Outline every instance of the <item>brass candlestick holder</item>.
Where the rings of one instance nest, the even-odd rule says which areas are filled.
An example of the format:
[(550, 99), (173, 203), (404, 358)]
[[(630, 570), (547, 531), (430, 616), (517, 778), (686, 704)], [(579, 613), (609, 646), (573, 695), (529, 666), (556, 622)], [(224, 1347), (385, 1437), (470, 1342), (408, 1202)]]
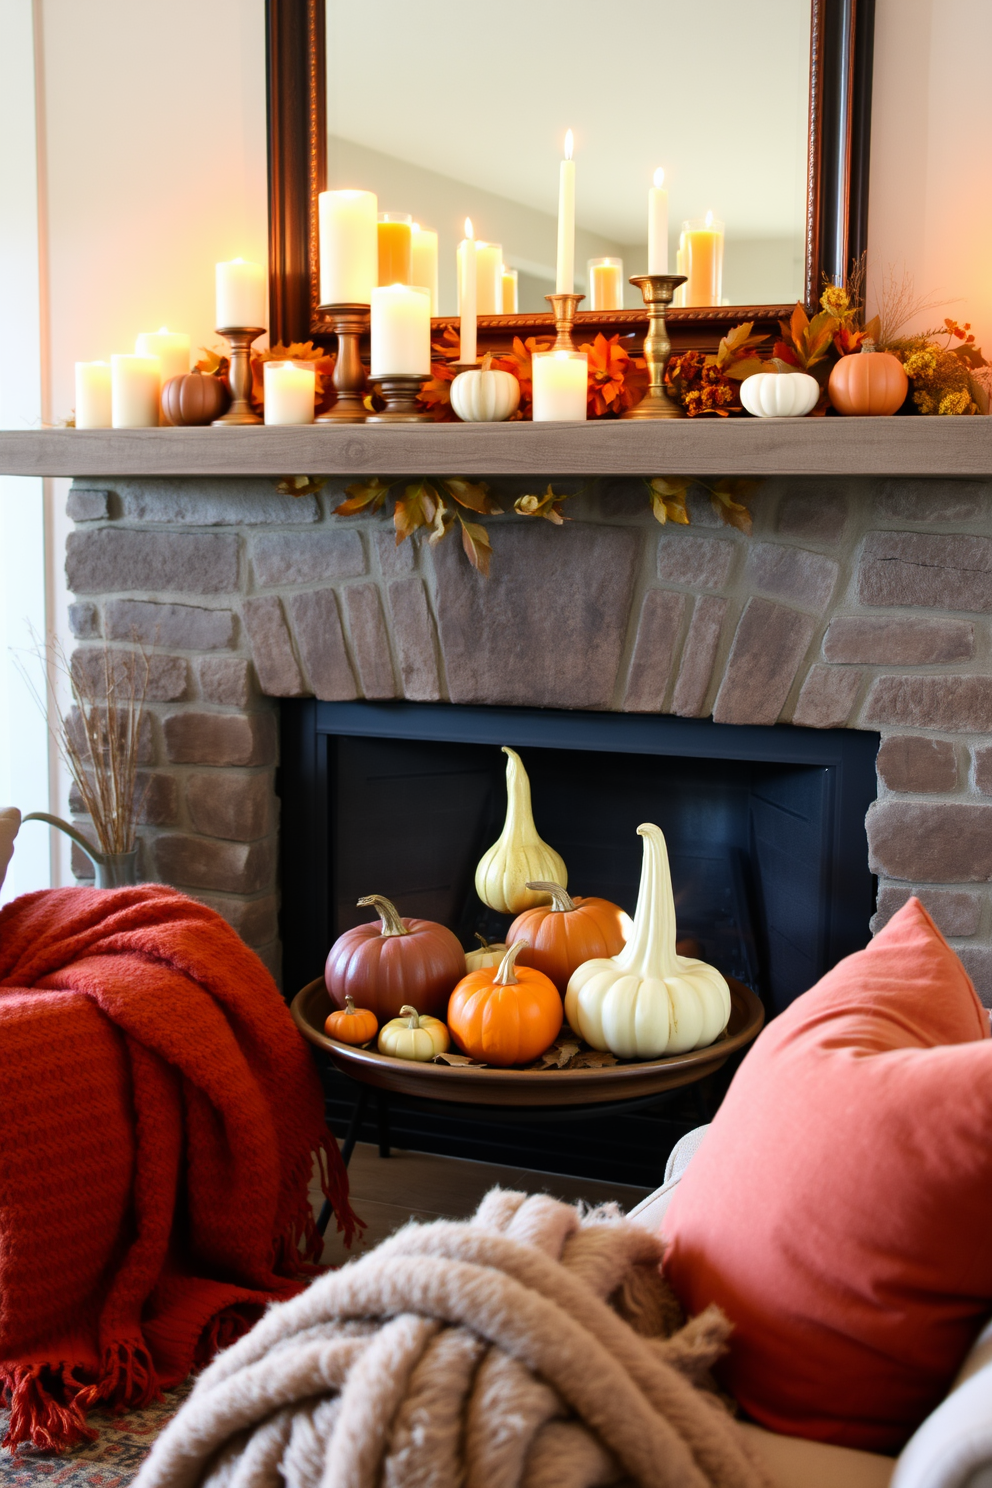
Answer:
[(385, 401), (387, 407), (381, 412), (367, 415), (366, 422), (431, 422), (431, 415), (422, 411), (417, 404), (417, 396), (428, 374), (391, 374), (370, 377), (370, 381), (374, 384)]
[(327, 315), (337, 336), (338, 348), (332, 384), (336, 392), (336, 401), (331, 409), (317, 418), (316, 423), (357, 423), (366, 421), (368, 415), (363, 401), (367, 387), (365, 370), (360, 353), (360, 339), (370, 326), (370, 306), (359, 304), (320, 306), (321, 312)]
[(230, 410), (221, 417), (213, 421), (213, 425), (255, 425), (263, 423), (263, 419), (252, 411), (250, 400), (252, 378), (250, 360), (250, 349), (253, 342), (264, 333), (264, 328), (256, 327), (218, 328), (218, 334), (228, 340), (231, 350), (228, 374), (228, 383), (232, 400)]
[(684, 409), (669, 396), (664, 387), (665, 373), (672, 349), (665, 318), (665, 309), (671, 305), (675, 290), (686, 281), (686, 275), (648, 275), (631, 276), (630, 282), (641, 289), (644, 302), (648, 309), (649, 327), (644, 343), (644, 354), (649, 374), (649, 388), (644, 398), (620, 417), (626, 419), (661, 419), (686, 417)]
[(554, 315), (557, 335), (552, 351), (576, 351), (571, 334), (578, 305), (586, 296), (572, 293), (557, 293), (544, 296), (551, 304)]

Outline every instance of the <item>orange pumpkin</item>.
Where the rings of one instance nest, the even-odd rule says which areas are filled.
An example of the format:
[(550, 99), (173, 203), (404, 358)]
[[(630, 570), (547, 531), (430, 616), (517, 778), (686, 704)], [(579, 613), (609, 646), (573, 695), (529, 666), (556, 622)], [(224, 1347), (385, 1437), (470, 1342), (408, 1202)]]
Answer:
[(450, 1033), (458, 1047), (473, 1058), (498, 1067), (526, 1064), (536, 1058), (553, 1043), (561, 1028), (563, 1019), (562, 1001), (552, 981), (536, 968), (515, 966), (516, 959), (527, 943), (520, 939), (510, 946), (499, 966), (482, 968), (465, 975), (455, 988), (448, 1005), (447, 1020)]
[(545, 973), (563, 996), (572, 973), (584, 962), (596, 958), (610, 958), (622, 951), (625, 941), (622, 925), (627, 916), (620, 907), (604, 899), (592, 897), (572, 899), (562, 886), (548, 881), (533, 881), (525, 885), (529, 889), (551, 894), (552, 903), (525, 910), (512, 923), (507, 936), (508, 944), (522, 938), (530, 943), (523, 962)]
[(373, 906), (381, 918), (381, 926), (373, 923), (359, 925), (343, 933), (330, 949), (325, 966), (325, 983), (332, 1002), (343, 1010), (349, 994), (357, 1005), (370, 1009), (382, 1023), (397, 1016), (404, 1004), (412, 1004), (425, 1014), (442, 1017), (451, 991), (465, 970), (464, 949), (451, 931), (437, 922), (401, 918), (393, 904), (380, 895), (369, 895), (357, 901), (360, 907)]
[(900, 361), (892, 353), (876, 350), (874, 342), (869, 339), (863, 343), (860, 351), (841, 357), (830, 372), (828, 391), (832, 404), (840, 414), (857, 416), (882, 416), (895, 414), (905, 400), (908, 390), (908, 378)]
[(345, 1008), (331, 1013), (325, 1021), (324, 1030), (328, 1036), (346, 1044), (358, 1046), (368, 1042), (378, 1033), (378, 1021), (374, 1013), (367, 1009), (356, 1007), (350, 995), (345, 997)]

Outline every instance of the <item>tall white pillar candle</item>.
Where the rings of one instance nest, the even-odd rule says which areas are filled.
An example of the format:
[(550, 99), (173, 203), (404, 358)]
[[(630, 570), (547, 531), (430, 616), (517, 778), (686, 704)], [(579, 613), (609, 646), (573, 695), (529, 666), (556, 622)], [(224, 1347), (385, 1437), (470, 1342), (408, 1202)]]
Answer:
[(75, 362), (75, 425), (76, 429), (97, 428), (109, 428), (112, 424), (111, 386), (111, 368), (108, 362)]
[(111, 382), (112, 428), (150, 427), (159, 425), (161, 364), (158, 357), (116, 354), (111, 357)]
[(430, 290), (420, 287), (399, 285), (378, 286), (372, 290), (371, 311), (371, 378), (396, 374), (430, 376)]
[(263, 367), (264, 383), (264, 421), (266, 425), (291, 425), (314, 423), (316, 368), (288, 362), (266, 362)]
[(585, 421), (587, 416), (588, 358), (586, 353), (562, 351), (535, 354), (532, 358), (533, 396), (533, 421)]
[(320, 303), (325, 305), (370, 304), (372, 288), (378, 283), (377, 197), (375, 193), (361, 190), (335, 190), (320, 193), (318, 201), (320, 278)]
[(490, 315), (502, 313), (502, 245), (476, 240), (477, 259), (476, 304), (477, 314), (486, 314)]
[(184, 375), (190, 371), (190, 337), (183, 333), (172, 333), (164, 327), (154, 333), (142, 333), (137, 336), (135, 346), (135, 353), (140, 356), (158, 356), (161, 363), (161, 379), (163, 387), (173, 377)]
[(266, 298), (265, 269), (260, 265), (237, 259), (216, 264), (216, 328), (219, 330), (265, 326), (265, 308)]
[(471, 219), (465, 218), (465, 238), (459, 243), (457, 251), (458, 303), (460, 322), (460, 342), (459, 361), (464, 364), (475, 363), (477, 354), (477, 294), (476, 290), (477, 256)]
[(574, 293), (575, 205), (575, 164), (572, 158), (573, 150), (573, 134), (570, 128), (565, 136), (565, 157), (560, 166), (556, 293)]
[(648, 274), (667, 274), (669, 259), (668, 228), (668, 193), (664, 186), (664, 170), (660, 168), (654, 172), (654, 183), (649, 189), (648, 246)]
[(438, 316), (438, 234), (434, 231), (423, 228), (414, 222), (412, 234), (413, 285), (428, 288), (431, 293), (431, 317)]

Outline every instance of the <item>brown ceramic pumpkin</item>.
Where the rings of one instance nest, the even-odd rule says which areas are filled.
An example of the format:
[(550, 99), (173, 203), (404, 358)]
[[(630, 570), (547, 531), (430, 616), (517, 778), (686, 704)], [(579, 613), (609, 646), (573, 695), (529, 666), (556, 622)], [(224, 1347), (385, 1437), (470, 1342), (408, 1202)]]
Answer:
[(393, 904), (382, 896), (372, 895), (358, 900), (360, 906), (373, 906), (381, 918), (381, 926), (375, 923), (361, 924), (343, 933), (330, 949), (325, 968), (325, 983), (333, 1004), (344, 1009), (348, 995), (357, 1005), (374, 1013), (381, 1024), (396, 1017), (404, 1005), (411, 1004), (424, 1013), (443, 1018), (450, 993), (465, 971), (464, 949), (453, 933), (438, 922), (401, 918)]
[(908, 378), (900, 361), (892, 353), (876, 350), (874, 341), (867, 340), (858, 352), (841, 357), (830, 373), (828, 391), (833, 406), (840, 414), (858, 416), (881, 416), (895, 414), (905, 400), (908, 390)]
[(224, 414), (230, 406), (230, 396), (226, 383), (217, 377), (195, 371), (169, 379), (162, 388), (162, 407), (164, 415), (170, 424), (181, 426), (196, 426), (207, 425)]

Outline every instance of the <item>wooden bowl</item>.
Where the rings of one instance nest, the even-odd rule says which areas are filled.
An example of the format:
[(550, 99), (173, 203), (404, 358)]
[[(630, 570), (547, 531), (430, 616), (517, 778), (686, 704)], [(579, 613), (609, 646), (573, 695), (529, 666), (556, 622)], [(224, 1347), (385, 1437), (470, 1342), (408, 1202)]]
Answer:
[(731, 1055), (755, 1039), (764, 1021), (764, 1007), (754, 991), (729, 977), (732, 1008), (727, 1030), (714, 1044), (702, 1049), (642, 1062), (634, 1062), (596, 1069), (545, 1071), (442, 1065), (401, 1060), (334, 1040), (322, 1031), (332, 1005), (322, 978), (312, 981), (297, 994), (290, 1007), (293, 1018), (305, 1039), (328, 1053), (337, 1069), (356, 1080), (395, 1094), (474, 1105), (506, 1105), (524, 1107), (585, 1105), (640, 1099), (697, 1081), (719, 1069)]

